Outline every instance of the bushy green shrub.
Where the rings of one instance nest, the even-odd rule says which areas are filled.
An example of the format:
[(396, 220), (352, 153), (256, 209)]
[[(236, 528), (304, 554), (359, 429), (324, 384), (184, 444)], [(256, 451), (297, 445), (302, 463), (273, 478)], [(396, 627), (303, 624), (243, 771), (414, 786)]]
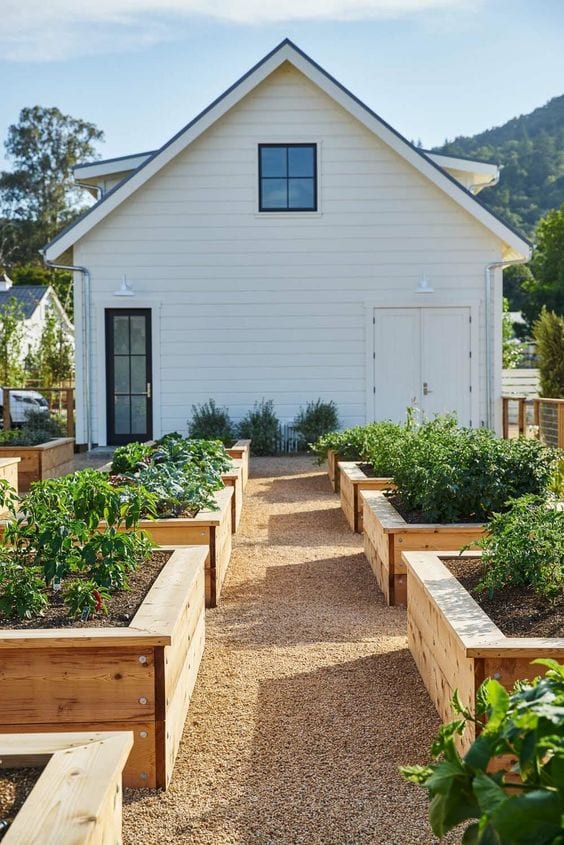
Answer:
[(324, 435), (337, 429), (339, 425), (337, 406), (333, 401), (325, 402), (319, 398), (318, 400), (307, 403), (305, 408), (300, 408), (293, 422), (293, 427), (300, 437), (300, 448), (304, 449)]
[(266, 456), (277, 454), (279, 450), (280, 432), (280, 424), (274, 409), (273, 400), (263, 400), (255, 403), (252, 410), (248, 412), (240, 423), (238, 429), (238, 437), (244, 439), (252, 439), (251, 450), (252, 455)]
[(409, 432), (402, 442), (401, 454), (393, 473), (399, 496), (406, 509), (421, 512), (426, 520), (432, 522), (455, 522), (467, 519), (483, 520), (489, 518), (492, 513), (505, 510), (509, 500), (529, 493), (541, 496), (546, 494), (556, 462), (556, 453), (535, 440), (502, 440), (486, 429), (471, 429), (458, 427), (453, 417), (439, 417)]
[[(148, 538), (135, 529), (141, 514), (154, 509), (154, 500), (145, 489), (129, 491), (114, 486), (101, 474), (93, 470), (85, 470), (72, 475), (33, 484), (29, 493), (19, 501), (10, 501), (11, 518), (5, 528), (4, 543), (0, 545), (0, 610), (4, 615), (28, 618), (40, 614), (59, 588), (63, 587), (63, 597), (72, 614), (95, 611), (103, 612), (109, 594), (128, 587), (128, 574), (150, 556), (152, 546)], [(99, 521), (106, 520), (107, 526), (99, 531)], [(71, 585), (77, 580), (91, 587)]]
[(209, 399), (206, 403), (199, 405), (192, 405), (192, 417), (188, 424), (189, 436), (193, 438), (213, 440), (219, 440), (226, 444), (232, 444), (235, 438), (235, 428), (226, 407), (218, 407), (213, 399)]
[(398, 464), (402, 458), (404, 441), (410, 429), (403, 425), (390, 422), (378, 422), (368, 427), (361, 456), (363, 460), (370, 464), (376, 476), (385, 477), (394, 477)]
[(134, 472), (142, 466), (148, 464), (153, 448), (151, 445), (134, 441), (123, 446), (117, 447), (114, 452), (110, 470), (114, 474), (121, 474)]
[(559, 315), (544, 308), (533, 326), (533, 333), (536, 341), (539, 364), (540, 387), (542, 396), (554, 398), (564, 398), (564, 315)]
[(507, 587), (518, 586), (531, 587), (536, 593), (547, 596), (561, 595), (564, 589), (564, 511), (548, 505), (546, 499), (533, 496), (524, 496), (512, 501), (507, 511), (493, 516), (487, 525), (487, 533), (477, 544), (482, 550), (482, 562), (484, 573), (480, 587), (492, 593)]
[[(433, 833), (440, 838), (461, 825), (467, 825), (460, 832), (460, 841), (466, 845), (561, 845), (564, 841), (563, 823), (564, 815), (564, 666), (552, 660), (535, 660), (548, 668), (545, 677), (518, 683), (509, 694), (497, 680), (487, 679), (478, 690), (476, 716), (463, 707), (456, 694), (452, 705), (461, 718), (442, 726), (432, 748), (433, 763), (426, 766), (407, 766), (399, 769), (405, 779), (426, 789), (431, 800), (429, 818)], [(454, 741), (476, 719), (481, 726), (481, 731), (462, 759)]]

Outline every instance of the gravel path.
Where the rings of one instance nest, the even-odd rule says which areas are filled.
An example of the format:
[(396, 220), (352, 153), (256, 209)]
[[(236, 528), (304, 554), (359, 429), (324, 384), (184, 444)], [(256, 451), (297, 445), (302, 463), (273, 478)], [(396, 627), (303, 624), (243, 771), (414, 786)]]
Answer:
[(403, 845), (434, 842), (426, 821), (427, 803), (422, 791), (403, 783), (396, 771), (400, 763), (424, 762), (438, 721), (406, 647), (404, 611), (385, 607), (362, 551), (362, 540), (349, 531), (325, 474), (301, 458), (254, 459), (240, 528), (220, 607), (207, 613), (207, 645), (171, 787), (166, 794), (129, 792), (124, 809), (124, 840), (127, 845), (178, 843), (194, 845)]

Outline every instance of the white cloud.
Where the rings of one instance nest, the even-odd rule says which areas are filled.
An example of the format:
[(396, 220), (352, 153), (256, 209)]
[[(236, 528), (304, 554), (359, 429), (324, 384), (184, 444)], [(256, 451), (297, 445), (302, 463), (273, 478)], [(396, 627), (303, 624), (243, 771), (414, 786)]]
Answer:
[(45, 61), (60, 60), (77, 55), (106, 53), (116, 50), (134, 49), (177, 37), (175, 25), (179, 18), (197, 17), (239, 24), (258, 24), (309, 21), (392, 19), (420, 13), (477, 6), (481, 0), (0, 0), (0, 49), (2, 58), (18, 61)]

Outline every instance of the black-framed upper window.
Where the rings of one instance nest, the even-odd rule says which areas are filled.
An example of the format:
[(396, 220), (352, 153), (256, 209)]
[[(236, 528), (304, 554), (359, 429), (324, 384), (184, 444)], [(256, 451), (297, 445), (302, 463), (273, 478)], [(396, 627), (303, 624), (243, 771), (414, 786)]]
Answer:
[(317, 211), (317, 152), (315, 144), (259, 144), (259, 210), (268, 212), (291, 211)]

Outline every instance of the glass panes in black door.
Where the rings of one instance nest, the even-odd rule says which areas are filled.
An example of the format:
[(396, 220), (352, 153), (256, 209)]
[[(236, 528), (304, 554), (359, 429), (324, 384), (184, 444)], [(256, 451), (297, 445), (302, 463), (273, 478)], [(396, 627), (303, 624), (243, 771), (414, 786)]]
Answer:
[(149, 310), (143, 309), (124, 310), (118, 309), (106, 311), (108, 426), (108, 442), (114, 444), (124, 443), (134, 440), (148, 439), (152, 436), (151, 373), (151, 315)]

